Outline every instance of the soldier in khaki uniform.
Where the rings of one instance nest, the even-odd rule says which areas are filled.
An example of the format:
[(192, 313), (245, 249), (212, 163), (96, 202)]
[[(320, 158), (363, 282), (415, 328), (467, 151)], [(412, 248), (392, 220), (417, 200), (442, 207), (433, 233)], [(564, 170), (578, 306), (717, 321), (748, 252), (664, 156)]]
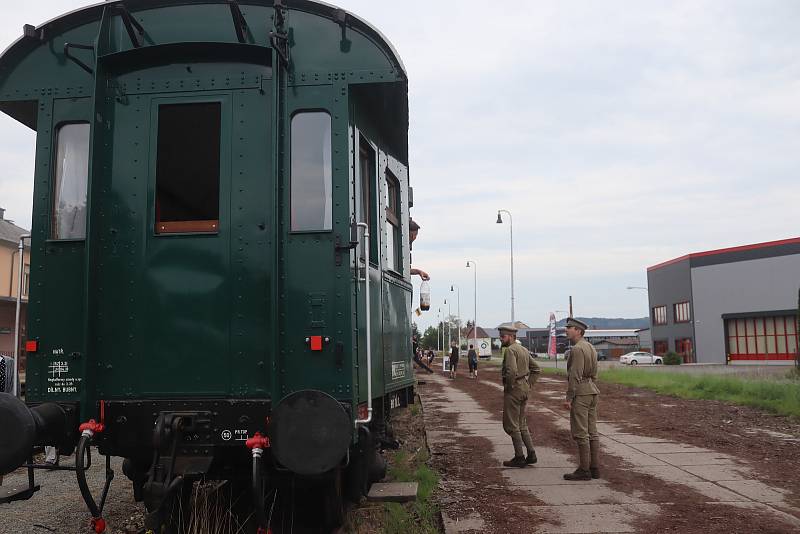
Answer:
[[(505, 432), (511, 436), (514, 447), (515, 455), (513, 459), (502, 462), (505, 467), (525, 467), (530, 464), (535, 464), (537, 460), (528, 427), (526, 413), (526, 405), (529, 393), (540, 372), (540, 368), (524, 347), (516, 342), (516, 335), (517, 329), (510, 326), (501, 326), (499, 330), (503, 353), (502, 376), (504, 389), (503, 427)], [(523, 443), (527, 452), (527, 456), (523, 454)]]
[(597, 378), (597, 354), (595, 348), (583, 338), (587, 325), (581, 321), (570, 317), (566, 323), (566, 336), (573, 344), (567, 364), (568, 386), (566, 397), (566, 403), (570, 410), (570, 421), (571, 433), (579, 448), (579, 467), (572, 473), (565, 474), (564, 479), (574, 481), (588, 480), (599, 477), (599, 436), (597, 430), (597, 410), (599, 390), (595, 382)]

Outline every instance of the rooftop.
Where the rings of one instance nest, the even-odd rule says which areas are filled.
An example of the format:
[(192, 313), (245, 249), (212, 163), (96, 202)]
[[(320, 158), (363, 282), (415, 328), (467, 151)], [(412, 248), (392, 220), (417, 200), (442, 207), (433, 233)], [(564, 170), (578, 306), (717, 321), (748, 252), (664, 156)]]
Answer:
[[(731, 247), (691, 253), (648, 267), (646, 271), (651, 271), (686, 260), (729, 254), (731, 255), (730, 261), (740, 261), (743, 259), (753, 259), (761, 257), (768, 257), (796, 253), (800, 250), (800, 237), (785, 239)], [(740, 253), (752, 253), (746, 255), (754, 257), (742, 257)]]
[(16, 225), (11, 221), (5, 219), (4, 215), (5, 209), (0, 208), (0, 242), (6, 243), (10, 243), (16, 246), (19, 242), (19, 238), (23, 235), (29, 234), (29, 231)]

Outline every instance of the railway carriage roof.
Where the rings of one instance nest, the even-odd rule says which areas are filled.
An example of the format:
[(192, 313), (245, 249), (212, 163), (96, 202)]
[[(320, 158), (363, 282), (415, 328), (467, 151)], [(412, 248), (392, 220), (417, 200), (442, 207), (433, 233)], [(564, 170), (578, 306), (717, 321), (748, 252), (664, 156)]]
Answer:
[[(57, 34), (74, 27), (99, 19), (105, 7), (116, 4), (122, 4), (131, 11), (155, 8), (163, 6), (186, 5), (193, 3), (186, 0), (123, 0), (114, 0), (98, 3), (74, 10), (46, 22), (36, 27), (36, 30), (45, 30), (44, 35)], [(314, 13), (336, 21), (344, 13), (349, 26), (360, 31), (372, 39), (377, 45), (381, 47), (395, 66), (406, 77), (406, 69), (394, 47), (382, 33), (369, 23), (350, 12), (323, 2), (308, 0), (284, 0), (286, 8)], [(38, 42), (20, 37), (0, 54), (0, 66), (12, 55), (23, 55), (38, 46)], [(238, 4), (272, 7), (274, 2), (267, 0), (239, 0)], [(227, 4), (226, 0), (200, 0), (194, 3), (205, 4)]]

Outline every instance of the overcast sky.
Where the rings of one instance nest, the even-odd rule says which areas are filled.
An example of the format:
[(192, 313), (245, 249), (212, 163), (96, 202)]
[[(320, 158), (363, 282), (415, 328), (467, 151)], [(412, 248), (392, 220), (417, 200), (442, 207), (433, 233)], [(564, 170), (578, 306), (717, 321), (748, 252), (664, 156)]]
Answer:
[[(498, 208), (513, 213), (516, 318), (536, 327), (545, 324), (549, 311), (565, 310), (572, 294), (577, 316), (640, 317), (648, 314), (646, 292), (624, 288), (646, 285), (646, 267), (688, 252), (798, 236), (800, 139), (800, 2), (789, 0), (645, 2), (500, 1), (488, 2), (339, 0), (338, 4), (376, 25), (396, 47), (408, 70), (410, 90), (410, 175), (415, 194), (414, 218), (423, 226), (413, 254), (414, 265), (430, 272), (434, 309), (417, 320), (423, 328), (432, 322), (452, 283), (461, 286), (461, 317), (473, 317), (473, 272), (464, 266), (467, 259), (478, 261), (478, 323), (490, 327), (510, 318), (509, 224), (495, 224)], [(0, 119), (0, 206), (7, 208), (6, 216), (26, 227), (30, 225), (34, 133), (3, 115)], [(0, 18), (0, 47), (19, 37), (23, 23), (37, 24), (86, 3), (72, 0), (5, 3)]]

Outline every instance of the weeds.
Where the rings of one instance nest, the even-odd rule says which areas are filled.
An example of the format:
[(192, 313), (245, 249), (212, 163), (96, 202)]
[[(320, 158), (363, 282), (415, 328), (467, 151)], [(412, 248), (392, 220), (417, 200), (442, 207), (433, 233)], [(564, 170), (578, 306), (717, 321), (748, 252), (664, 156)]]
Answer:
[(439, 478), (436, 472), (430, 469), (427, 464), (429, 457), (428, 451), (423, 447), (413, 453), (402, 450), (396, 452), (392, 457), (387, 475), (390, 480), (400, 482), (418, 482), (417, 498), (415, 502), (405, 505), (397, 503), (389, 503), (385, 504), (386, 516), (386, 522), (384, 532), (388, 534), (431, 534), (439, 532), (438, 520), (439, 512), (438, 506), (433, 502), (431, 496), (438, 483)]

